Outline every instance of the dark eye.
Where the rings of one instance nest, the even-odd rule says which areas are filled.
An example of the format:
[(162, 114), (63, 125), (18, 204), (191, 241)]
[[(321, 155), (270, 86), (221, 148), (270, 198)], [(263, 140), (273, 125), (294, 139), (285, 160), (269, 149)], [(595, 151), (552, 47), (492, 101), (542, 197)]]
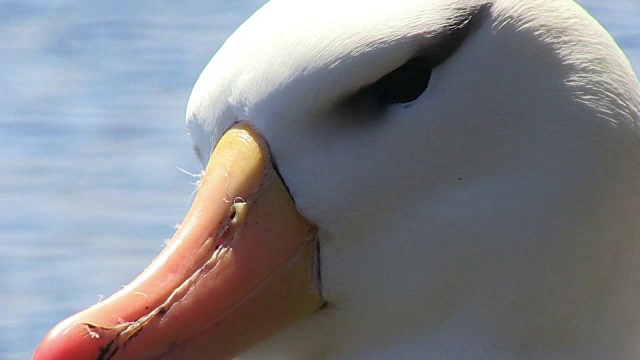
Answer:
[(410, 102), (416, 99), (427, 89), (430, 79), (432, 70), (429, 63), (426, 59), (414, 58), (408, 61), (403, 65), (381, 78), (376, 82), (369, 86), (368, 90), (373, 96), (377, 103), (381, 105), (390, 104), (401, 104)]

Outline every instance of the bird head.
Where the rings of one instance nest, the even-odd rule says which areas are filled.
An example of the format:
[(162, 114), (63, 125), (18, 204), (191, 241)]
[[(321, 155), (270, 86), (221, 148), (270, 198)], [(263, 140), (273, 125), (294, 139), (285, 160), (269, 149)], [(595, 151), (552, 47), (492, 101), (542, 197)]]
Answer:
[[(206, 169), (194, 206), (167, 248), (137, 280), (108, 300), (66, 320), (41, 344), (42, 354), (78, 349), (107, 358), (210, 356), (214, 358), (229, 358), (272, 336), (248, 354), (258, 357), (363, 357), (381, 356), (401, 342), (401, 353), (415, 358), (428, 353), (498, 354), (520, 351), (559, 351), (617, 338), (623, 326), (602, 335), (610, 319), (622, 320), (634, 307), (622, 301), (638, 294), (627, 286), (629, 280), (613, 278), (616, 266), (633, 270), (635, 249), (628, 235), (638, 227), (629, 213), (638, 210), (638, 131), (640, 90), (630, 64), (606, 32), (572, 1), (355, 1), (296, 2), (274, 0), (259, 10), (226, 41), (197, 80), (187, 107), (187, 125), (196, 153)], [(611, 244), (631, 251), (617, 258)], [(63, 334), (76, 339), (61, 346)]]

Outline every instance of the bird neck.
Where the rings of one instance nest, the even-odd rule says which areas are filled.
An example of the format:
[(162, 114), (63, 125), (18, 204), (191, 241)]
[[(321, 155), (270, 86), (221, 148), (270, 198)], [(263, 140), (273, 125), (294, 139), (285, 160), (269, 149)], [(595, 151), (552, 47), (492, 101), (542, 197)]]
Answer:
[[(495, 358), (607, 358), (630, 359), (640, 356), (636, 346), (640, 335), (640, 237), (640, 173), (636, 164), (640, 164), (640, 158), (628, 153), (601, 152), (586, 157), (570, 168), (560, 163), (545, 174), (513, 176), (507, 187), (501, 179), (489, 179), (481, 186), (473, 186), (465, 197), (486, 198), (468, 205), (475, 209), (473, 222), (459, 217), (449, 225), (467, 228), (448, 237), (450, 261), (460, 267), (467, 267), (462, 284), (460, 303), (445, 334), (453, 331), (469, 335), (465, 342), (476, 345), (479, 340), (494, 344)], [(454, 266), (453, 274), (461, 274)]]
[[(417, 354), (428, 354), (436, 358), (453, 358), (441, 354), (463, 354), (462, 358), (527, 359), (632, 358), (640, 335), (640, 210), (640, 171), (629, 163), (639, 161), (630, 153), (594, 152), (570, 163), (562, 159), (549, 164), (545, 172), (535, 171), (465, 180), (427, 199), (402, 203), (403, 211), (387, 211), (398, 216), (368, 220), (358, 231), (340, 234), (323, 246), (323, 279), (329, 304), (335, 301), (336, 312), (329, 306), (327, 323), (338, 322), (345, 332), (337, 331), (328, 337), (351, 349), (353, 354), (369, 354), (394, 342), (402, 343)], [(370, 346), (372, 337), (381, 347)]]

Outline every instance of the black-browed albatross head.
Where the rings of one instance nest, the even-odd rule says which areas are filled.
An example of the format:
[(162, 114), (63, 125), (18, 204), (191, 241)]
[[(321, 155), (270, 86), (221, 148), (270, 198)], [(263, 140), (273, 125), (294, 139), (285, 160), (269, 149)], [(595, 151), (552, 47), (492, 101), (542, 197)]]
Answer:
[(198, 155), (207, 169), (194, 205), (169, 245), (138, 279), (111, 298), (62, 322), (50, 332), (37, 351), (36, 359), (230, 358), (242, 353), (248, 358), (299, 359), (425, 358), (430, 359), (538, 359), (635, 358), (640, 330), (640, 222), (640, 150), (639, 131), (640, 87), (630, 65), (608, 34), (574, 2), (566, 0), (424, 1), (273, 1), (257, 12), (230, 37), (203, 72), (191, 95), (186, 122)]

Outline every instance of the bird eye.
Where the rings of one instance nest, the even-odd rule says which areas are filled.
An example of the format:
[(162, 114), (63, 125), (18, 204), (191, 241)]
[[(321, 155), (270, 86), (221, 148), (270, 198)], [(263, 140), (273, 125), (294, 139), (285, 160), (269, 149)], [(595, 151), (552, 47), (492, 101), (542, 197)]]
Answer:
[(431, 76), (432, 70), (429, 63), (426, 59), (418, 58), (412, 58), (403, 65), (383, 77), (373, 84), (368, 89), (378, 104), (382, 105), (389, 104), (404, 104), (415, 100), (427, 89)]
[(362, 88), (338, 103), (338, 109), (349, 112), (351, 120), (366, 119), (368, 123), (374, 118), (379, 118), (379, 114), (391, 105), (406, 104), (416, 100), (428, 87), (431, 77), (432, 71), (437, 65), (427, 57), (422, 56), (412, 58), (401, 66), (380, 78), (376, 81)]

